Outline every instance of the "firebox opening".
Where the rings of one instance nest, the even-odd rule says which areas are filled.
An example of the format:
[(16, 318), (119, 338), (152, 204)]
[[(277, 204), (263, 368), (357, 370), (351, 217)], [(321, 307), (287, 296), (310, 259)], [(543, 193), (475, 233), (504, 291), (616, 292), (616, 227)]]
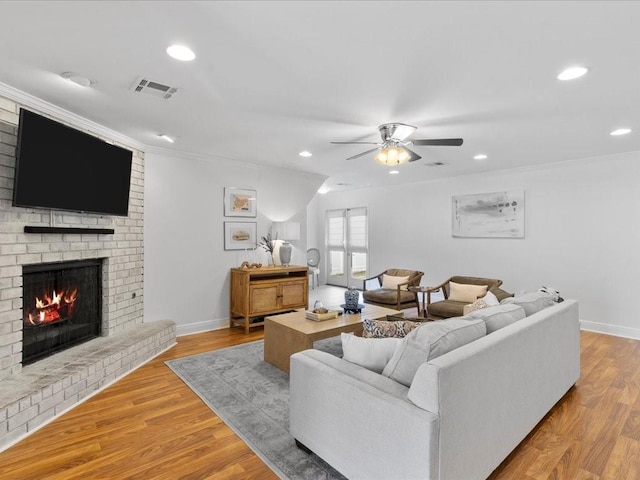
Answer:
[(60, 351), (97, 337), (100, 333), (102, 320), (101, 295), (101, 259), (91, 260), (23, 266), (23, 365), (27, 365)]

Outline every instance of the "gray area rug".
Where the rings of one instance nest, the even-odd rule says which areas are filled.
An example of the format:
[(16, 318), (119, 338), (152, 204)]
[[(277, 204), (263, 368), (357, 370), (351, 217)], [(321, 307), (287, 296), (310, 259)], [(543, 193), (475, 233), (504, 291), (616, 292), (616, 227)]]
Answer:
[[(263, 361), (263, 341), (257, 341), (175, 360), (167, 361), (167, 365), (281, 478), (293, 480), (328, 480), (345, 478), (314, 454), (308, 454), (296, 447), (294, 439), (289, 432), (289, 376), (277, 368)], [(340, 337), (317, 342), (313, 347), (337, 355), (341, 355)]]

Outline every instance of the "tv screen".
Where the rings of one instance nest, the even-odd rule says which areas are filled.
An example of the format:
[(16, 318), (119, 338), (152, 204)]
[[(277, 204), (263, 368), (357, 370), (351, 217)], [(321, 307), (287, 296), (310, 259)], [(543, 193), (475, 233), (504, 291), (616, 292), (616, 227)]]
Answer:
[(56, 209), (69, 211), (124, 216), (128, 215), (129, 192), (132, 158), (132, 152), (24, 109), (20, 110), (13, 206), (36, 208)]

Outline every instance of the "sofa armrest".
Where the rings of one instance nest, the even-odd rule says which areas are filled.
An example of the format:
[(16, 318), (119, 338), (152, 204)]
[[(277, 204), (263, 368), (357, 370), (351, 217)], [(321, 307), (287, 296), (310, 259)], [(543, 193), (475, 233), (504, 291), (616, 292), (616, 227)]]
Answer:
[[(407, 397), (417, 405), (440, 416), (440, 460), (439, 473), (442, 478), (484, 479), (499, 465), (578, 379), (580, 374), (580, 341), (578, 305), (573, 299), (552, 306), (421, 365), (416, 373)], [(459, 458), (472, 459), (467, 462), (460, 462)]]
[(415, 478), (436, 479), (439, 416), (420, 408), (408, 401), (406, 397), (408, 389), (392, 380), (324, 352), (313, 350), (307, 350), (291, 356), (290, 385), (290, 428), (292, 436), (350, 479), (370, 479)]

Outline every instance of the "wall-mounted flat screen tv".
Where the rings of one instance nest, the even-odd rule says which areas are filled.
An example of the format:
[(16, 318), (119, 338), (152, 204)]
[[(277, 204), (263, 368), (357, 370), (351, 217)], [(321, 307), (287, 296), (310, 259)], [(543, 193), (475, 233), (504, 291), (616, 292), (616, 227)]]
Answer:
[(98, 138), (21, 108), (19, 121), (13, 206), (60, 210), (122, 216), (128, 216), (129, 193), (132, 159), (132, 151), (108, 143)]

